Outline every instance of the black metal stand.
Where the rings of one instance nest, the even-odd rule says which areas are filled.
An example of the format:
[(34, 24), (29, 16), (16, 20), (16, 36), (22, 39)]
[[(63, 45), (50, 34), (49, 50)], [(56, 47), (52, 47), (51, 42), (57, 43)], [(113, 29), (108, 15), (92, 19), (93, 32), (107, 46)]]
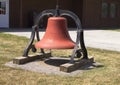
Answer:
[[(70, 11), (58, 9), (58, 7), (55, 8), (57, 9), (54, 9), (46, 10), (42, 12), (38, 15), (34, 21), (35, 21), (34, 24), (33, 28), (32, 26), (33, 29), (29, 43), (25, 49), (23, 55), (24, 57), (28, 57), (28, 52), (29, 54), (30, 49), (32, 49), (34, 53), (36, 50), (36, 49), (33, 44), (33, 42), (35, 38), (36, 35), (37, 40), (40, 41), (39, 34), (39, 30), (38, 32), (39, 27), (39, 23), (44, 16), (57, 16), (55, 17), (60, 16), (67, 16), (73, 19), (76, 24), (77, 28), (77, 33), (76, 44), (73, 50), (71, 57), (70, 63), (74, 63), (74, 58), (76, 54), (77, 54), (79, 57), (81, 53), (83, 55), (83, 59), (88, 59), (88, 56), (86, 48), (84, 42), (84, 32), (81, 26), (81, 23), (79, 17), (77, 15)], [(45, 53), (44, 50), (45, 49), (40, 49), (41, 51), (41, 53)], [(80, 50), (78, 47), (79, 45), (81, 48)]]
[[(33, 28), (33, 30), (31, 34), (30, 40), (24, 51), (23, 55), (24, 57), (28, 57), (28, 54), (30, 50), (31, 48), (33, 52), (36, 52), (36, 49), (33, 44), (35, 37), (36, 34), (37, 41), (40, 41), (39, 34), (38, 27), (39, 26), (35, 25), (31, 28)], [(45, 50), (41, 49), (41, 53), (44, 53), (44, 51)]]

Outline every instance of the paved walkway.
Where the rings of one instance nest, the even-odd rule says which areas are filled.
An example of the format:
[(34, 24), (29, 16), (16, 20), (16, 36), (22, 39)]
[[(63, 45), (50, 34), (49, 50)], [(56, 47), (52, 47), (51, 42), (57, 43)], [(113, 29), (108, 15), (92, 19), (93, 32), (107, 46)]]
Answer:
[[(84, 35), (85, 41), (85, 43), (87, 47), (90, 47), (104, 49), (108, 50), (119, 51), (120, 53), (120, 32), (111, 31), (99, 30), (85, 30), (84, 34), (85, 36)], [(31, 30), (24, 29), (26, 30), (11, 30), (7, 31), (7, 30), (5, 31), (4, 29), (4, 32), (11, 34), (20, 36), (24, 36), (28, 38), (30, 38), (31, 32)], [(69, 31), (71, 37), (75, 42), (76, 36), (76, 31)], [(40, 31), (40, 36), (42, 37), (44, 35), (44, 31)]]

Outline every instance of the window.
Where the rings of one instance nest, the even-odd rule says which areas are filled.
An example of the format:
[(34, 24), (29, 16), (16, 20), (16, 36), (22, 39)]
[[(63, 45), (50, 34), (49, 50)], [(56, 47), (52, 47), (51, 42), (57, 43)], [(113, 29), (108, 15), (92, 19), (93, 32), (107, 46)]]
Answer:
[(117, 4), (113, 3), (108, 3), (103, 1), (102, 4), (102, 8), (101, 17), (104, 18), (108, 18), (106, 17), (111, 18), (116, 18), (117, 14)]
[(115, 18), (117, 13), (117, 9), (116, 4), (112, 3), (110, 5), (110, 16), (111, 18)]
[(5, 15), (6, 13), (6, 2), (5, 1), (1, 1), (0, 4), (0, 13), (1, 15)]
[(104, 18), (108, 16), (108, 11), (109, 7), (108, 9), (108, 3), (103, 2), (102, 5), (102, 17), (104, 17)]

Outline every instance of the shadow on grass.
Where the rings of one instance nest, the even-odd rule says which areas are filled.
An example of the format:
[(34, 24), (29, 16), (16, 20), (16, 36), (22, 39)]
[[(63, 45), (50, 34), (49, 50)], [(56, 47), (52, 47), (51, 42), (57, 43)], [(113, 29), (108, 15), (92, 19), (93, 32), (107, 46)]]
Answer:
[[(45, 60), (45, 62), (46, 64), (58, 67), (60, 67), (60, 65), (67, 63), (71, 62), (70, 61), (69, 59), (49, 59)], [(100, 63), (94, 62), (92, 63), (90, 63), (79, 68), (76, 70), (90, 70), (96, 68), (104, 67), (104, 65)], [(76, 59), (75, 63), (77, 61)]]
[(49, 60), (45, 60), (45, 63), (50, 65), (59, 67), (61, 65), (67, 63), (69, 63), (69, 60), (67, 59), (47, 59)]

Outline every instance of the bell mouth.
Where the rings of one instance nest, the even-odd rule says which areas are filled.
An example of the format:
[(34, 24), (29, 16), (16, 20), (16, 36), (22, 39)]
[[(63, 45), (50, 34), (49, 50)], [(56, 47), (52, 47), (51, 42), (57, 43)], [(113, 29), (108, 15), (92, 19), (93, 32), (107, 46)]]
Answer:
[(37, 42), (35, 45), (36, 48), (51, 49), (73, 49), (75, 47), (75, 43), (71, 41), (62, 41), (58, 42), (54, 41), (53, 42), (45, 41), (39, 41), (41, 42)]

